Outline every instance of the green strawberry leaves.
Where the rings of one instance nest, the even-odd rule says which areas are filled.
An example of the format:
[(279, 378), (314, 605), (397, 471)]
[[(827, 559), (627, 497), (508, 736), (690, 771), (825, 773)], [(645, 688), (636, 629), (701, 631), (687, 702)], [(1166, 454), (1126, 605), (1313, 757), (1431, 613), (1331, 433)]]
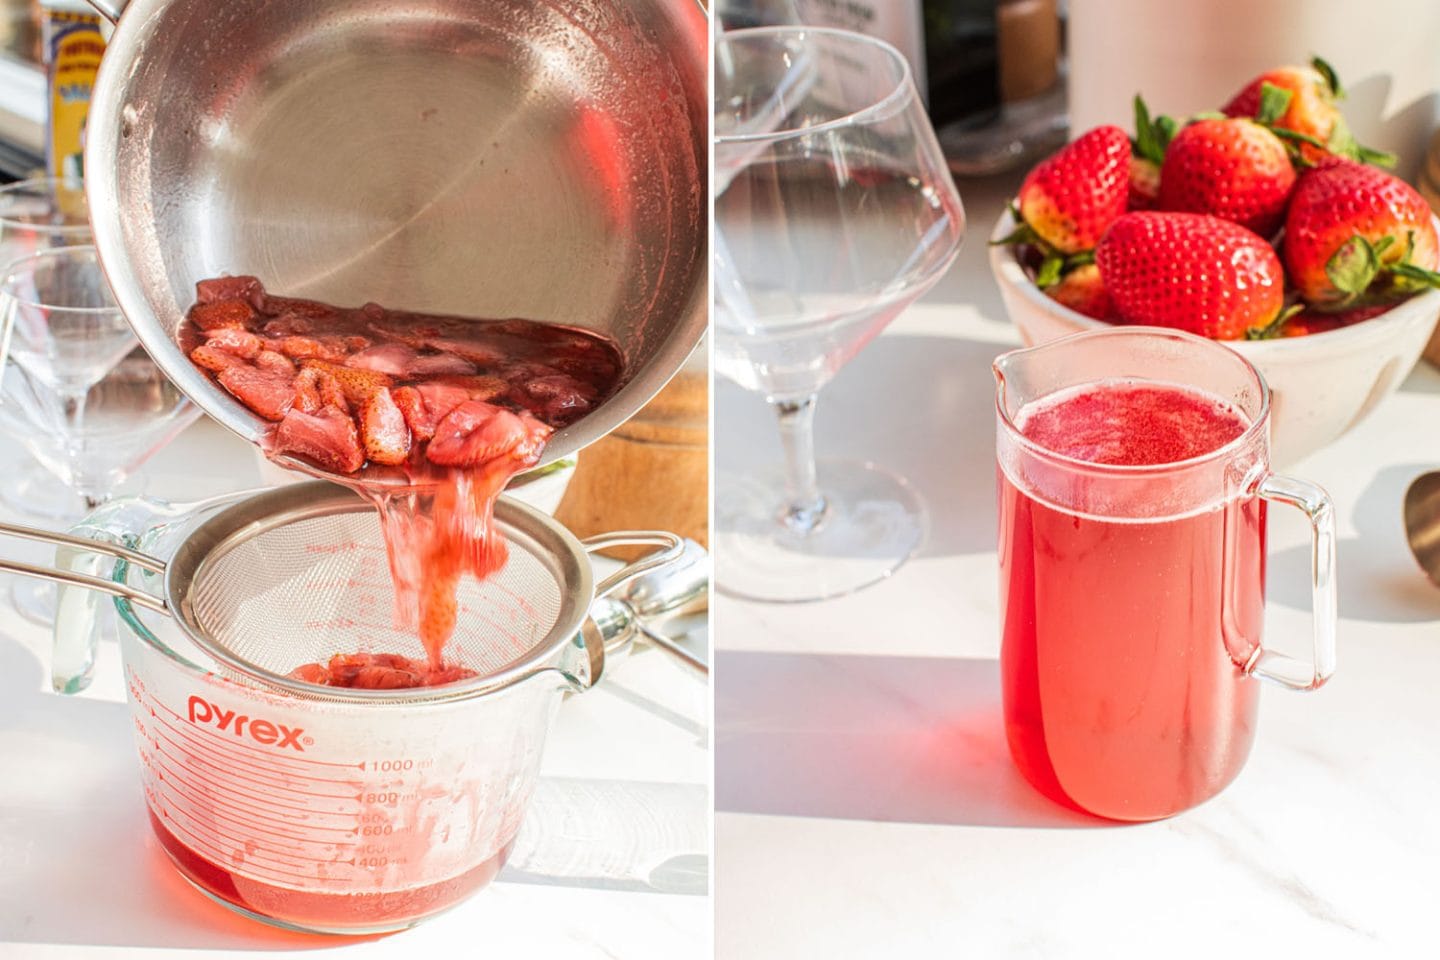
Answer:
[(1181, 125), (1175, 118), (1164, 115), (1152, 119), (1143, 98), (1138, 93), (1133, 100), (1136, 135), (1132, 143), (1135, 154), (1158, 165), (1163, 164), (1165, 153)]
[(1013, 201), (1008, 208), (1013, 221), (1018, 225), (1006, 236), (989, 242), (989, 246), (1033, 245), (1044, 257), (1034, 279), (1038, 287), (1045, 289), (1059, 283), (1064, 276), (1078, 267), (1094, 263), (1095, 257), (1093, 250), (1080, 251), (1067, 257), (1039, 236), (1033, 228), (1023, 220), (1019, 209)]
[(1296, 303), (1281, 310), (1273, 320), (1263, 326), (1247, 329), (1245, 335), (1246, 340), (1265, 340), (1278, 338), (1281, 334), (1285, 325), (1289, 320), (1303, 311), (1306, 306), (1302, 303)]
[(1388, 169), (1392, 168), (1396, 165), (1397, 157), (1392, 153), (1374, 150), (1357, 143), (1342, 115), (1338, 117), (1327, 142), (1323, 145), (1330, 153), (1372, 165)]
[(1343, 99), (1346, 95), (1336, 72), (1330, 64), (1319, 56), (1312, 56), (1310, 64), (1322, 77), (1332, 96), (1336, 99)]
[(1354, 235), (1334, 252), (1325, 265), (1326, 276), (1336, 291), (1343, 295), (1337, 305), (1350, 307), (1361, 294), (1366, 292), (1380, 271), (1379, 254), (1373, 245), (1361, 235)]
[(1277, 123), (1289, 108), (1294, 96), (1292, 91), (1277, 86), (1268, 82), (1264, 82), (1261, 87), (1260, 104), (1255, 117), (1256, 121), (1263, 125), (1269, 126)]
[(1395, 262), (1384, 263), (1381, 258), (1398, 241), (1392, 236), (1385, 236), (1373, 244), (1361, 235), (1354, 235), (1337, 249), (1326, 263), (1325, 272), (1331, 284), (1339, 295), (1323, 307), (1327, 310), (1342, 310), (1359, 304), (1363, 297), (1366, 301), (1383, 302), (1399, 296), (1407, 296), (1427, 287), (1440, 287), (1440, 273), (1411, 263), (1414, 247), (1414, 234), (1411, 230), (1407, 235), (1405, 250)]

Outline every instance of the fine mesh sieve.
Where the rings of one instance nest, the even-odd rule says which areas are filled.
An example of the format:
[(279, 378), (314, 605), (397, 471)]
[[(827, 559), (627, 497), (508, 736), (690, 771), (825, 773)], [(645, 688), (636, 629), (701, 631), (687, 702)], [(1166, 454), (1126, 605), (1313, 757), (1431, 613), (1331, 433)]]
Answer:
[[(0, 568), (105, 591), (174, 617), (185, 633), (233, 679), (319, 700), (406, 703), (461, 699), (498, 689), (543, 670), (557, 669), (567, 647), (578, 652), (586, 686), (600, 675), (608, 635), (584, 627), (595, 592), (586, 546), (544, 514), (503, 496), (495, 506), (495, 519), (509, 546), (508, 564), (484, 582), (463, 578), (458, 595), (460, 615), (445, 658), (477, 672), (477, 677), (442, 686), (391, 691), (318, 686), (287, 675), (300, 665), (326, 661), (336, 653), (394, 653), (424, 659), (425, 653), (416, 634), (392, 624), (393, 591), (378, 514), (371, 505), (343, 487), (315, 481), (283, 487), (251, 496), (221, 511), (189, 534), (167, 564), (125, 548), (2, 524), (0, 532), (111, 555), (164, 577), (159, 597), (120, 582), (0, 560)], [(628, 542), (665, 546), (600, 584), (602, 595), (680, 557), (682, 542), (671, 534), (629, 533), (599, 538), (605, 546)]]

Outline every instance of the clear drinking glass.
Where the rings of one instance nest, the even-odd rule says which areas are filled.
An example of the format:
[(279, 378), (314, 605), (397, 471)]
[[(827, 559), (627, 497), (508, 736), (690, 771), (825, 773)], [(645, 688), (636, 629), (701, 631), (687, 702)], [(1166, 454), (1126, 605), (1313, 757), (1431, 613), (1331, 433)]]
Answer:
[[(50, 485), (68, 491), (77, 510), (92, 509), (105, 501), (136, 468), (198, 417), (198, 411), (140, 350), (104, 279), (94, 247), (54, 248), (23, 257), (0, 270), (0, 416), (0, 431), (19, 440), (52, 476)], [(53, 590), (43, 584), (17, 583), (13, 597), (22, 614), (46, 623), (53, 617)]]
[[(12, 261), (48, 249), (92, 243), (93, 239), (83, 185), (79, 179), (41, 178), (0, 186), (0, 270)], [(80, 501), (71, 490), (55, 482), (50, 472), (38, 462), (27, 459), (0, 489), (0, 500), (23, 514), (36, 518), (69, 519), (79, 515)], [(0, 434), (27, 445), (27, 435), (10, 432), (8, 424), (0, 422)]]
[(717, 478), (717, 587), (734, 595), (769, 601), (798, 601), (841, 595), (882, 579), (908, 558), (924, 536), (924, 507), (905, 481), (873, 463), (815, 462), (812, 427), (817, 392), (893, 319), (944, 275), (959, 250), (965, 227), (964, 209), (921, 104), (905, 57), (885, 42), (841, 30), (780, 26), (722, 33), (714, 44), (716, 370), (747, 389), (764, 394), (778, 415), (785, 460), (782, 471)]
[[(1058, 802), (1112, 819), (1136, 821), (1166, 817), (1210, 799), (1235, 778), (1248, 756), (1256, 725), (1260, 677), (1300, 691), (1319, 688), (1334, 672), (1336, 620), (1334, 507), (1324, 490), (1308, 482), (1272, 474), (1269, 467), (1269, 390), (1251, 363), (1218, 343), (1175, 331), (1138, 327), (1084, 333), (1002, 356), (994, 363), (997, 380), (1001, 671), (1007, 737), (1016, 765), (1036, 788)], [(1082, 402), (1081, 411), (1103, 404), (1102, 391), (1140, 386), (1218, 401), (1241, 415), (1244, 432), (1211, 451), (1184, 460), (1141, 465), (1077, 459), (1043, 445), (1022, 428), (1031, 411), (1051, 398)], [(1267, 504), (1273, 501), (1301, 508), (1313, 526), (1313, 657), (1307, 662), (1263, 646)], [(1126, 434), (1135, 443), (1163, 434), (1163, 420), (1128, 400)], [(1072, 438), (1087, 428), (1082, 411), (1074, 424), (1058, 422)]]

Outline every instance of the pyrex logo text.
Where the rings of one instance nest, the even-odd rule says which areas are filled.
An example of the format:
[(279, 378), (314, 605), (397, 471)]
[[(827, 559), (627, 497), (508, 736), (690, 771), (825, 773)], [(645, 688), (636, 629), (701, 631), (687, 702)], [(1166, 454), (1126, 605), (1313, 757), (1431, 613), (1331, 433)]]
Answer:
[(305, 752), (300, 739), (304, 732), (302, 728), (291, 728), (227, 710), (196, 695), (192, 695), (188, 701), (188, 713), (191, 723), (212, 725), (218, 729), (243, 738), (246, 734), (257, 743), (292, 748), (298, 752)]

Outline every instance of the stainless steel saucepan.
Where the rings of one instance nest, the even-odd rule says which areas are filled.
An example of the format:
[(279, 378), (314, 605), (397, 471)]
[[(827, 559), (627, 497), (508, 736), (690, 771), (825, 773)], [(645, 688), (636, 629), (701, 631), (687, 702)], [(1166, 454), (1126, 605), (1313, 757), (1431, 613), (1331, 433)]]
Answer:
[(561, 458), (607, 433), (642, 407), (680, 367), (706, 329), (708, 19), (695, 0), (308, 0), (90, 0), (117, 25), (94, 92), (88, 129), (87, 190), (97, 247), (119, 303), (155, 362), (207, 413), (254, 443), (266, 425), (197, 370), (173, 341), (199, 280), (224, 273), (257, 275), (272, 292), (355, 306), (368, 300), (407, 310), (485, 317), (522, 317), (589, 328), (614, 336), (627, 358), (627, 380), (599, 409), (550, 440), (544, 462)]

